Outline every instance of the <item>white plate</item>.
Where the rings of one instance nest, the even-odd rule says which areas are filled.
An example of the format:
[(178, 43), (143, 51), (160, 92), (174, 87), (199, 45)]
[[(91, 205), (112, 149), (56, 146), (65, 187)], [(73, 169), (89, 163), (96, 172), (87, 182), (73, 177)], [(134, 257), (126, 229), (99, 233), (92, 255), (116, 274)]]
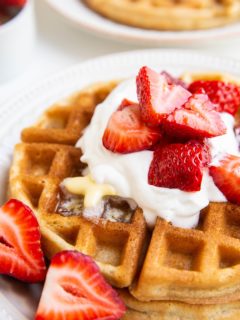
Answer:
[(95, 13), (89, 9), (79, 0), (45, 0), (53, 9), (72, 23), (95, 34), (98, 33), (103, 36), (117, 40), (132, 42), (143, 44), (144, 43), (149, 45), (174, 44), (190, 43), (208, 40), (240, 35), (240, 22), (230, 25), (224, 27), (201, 31), (185, 31), (175, 32), (146, 30), (144, 29), (127, 26), (113, 22)]
[[(136, 51), (112, 55), (92, 60), (66, 70), (52, 78), (46, 80), (36, 87), (28, 90), (19, 97), (1, 106), (0, 121), (0, 190), (5, 190), (6, 190), (8, 171), (11, 161), (12, 154), (14, 146), (19, 140), (21, 129), (34, 122), (47, 106), (83, 87), (91, 83), (99, 81), (128, 77), (136, 74), (139, 68), (144, 65), (148, 65), (158, 70), (167, 70), (177, 75), (184, 71), (191, 70), (206, 71), (219, 71), (229, 73), (240, 76), (240, 61), (236, 61), (201, 55), (190, 51), (166, 50), (157, 50), (152, 50)], [(33, 319), (41, 289), (38, 285), (30, 286), (4, 277), (0, 278), (0, 320), (29, 320)], [(5, 202), (5, 195), (3, 191), (0, 193), (0, 203)]]

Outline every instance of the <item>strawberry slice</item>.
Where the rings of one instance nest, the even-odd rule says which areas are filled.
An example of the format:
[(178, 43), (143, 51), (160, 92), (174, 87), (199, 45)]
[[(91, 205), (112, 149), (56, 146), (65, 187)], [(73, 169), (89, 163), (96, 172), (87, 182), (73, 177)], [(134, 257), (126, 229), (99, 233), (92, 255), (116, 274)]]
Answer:
[(201, 90), (205, 92), (209, 97), (212, 103), (216, 104), (216, 110), (220, 112), (227, 112), (233, 115), (237, 114), (237, 111), (240, 106), (240, 87), (232, 83), (227, 83), (220, 81), (211, 80), (205, 81), (196, 81), (190, 84), (189, 89), (193, 94)]
[(240, 157), (233, 155), (225, 154), (222, 158), (217, 165), (212, 165), (209, 169), (210, 174), (213, 178), (215, 184), (230, 202), (240, 205)]
[(164, 117), (172, 112), (176, 109), (181, 107), (188, 99), (192, 94), (181, 86), (173, 84), (171, 85), (168, 84), (168, 78), (164, 75), (159, 74), (151, 69), (147, 67), (142, 67), (136, 79), (137, 87), (137, 93), (140, 106), (142, 119), (149, 125), (158, 126), (161, 122)]
[(23, 281), (33, 283), (43, 281), (45, 278), (46, 272), (46, 268), (43, 255), (40, 244), (40, 232), (38, 222), (31, 209), (19, 201), (14, 199), (12, 199), (0, 208), (0, 274), (6, 274)]
[(91, 258), (75, 251), (62, 251), (53, 257), (47, 275), (45, 284), (39, 306), (36, 315), (35, 320), (45, 320), (49, 319), (60, 320), (68, 319), (103, 320), (116, 320), (121, 318), (125, 312), (125, 306), (111, 286), (108, 284), (100, 273), (99, 269)]
[(157, 143), (160, 138), (161, 138), (161, 134), (159, 130), (149, 127), (142, 121), (138, 104), (133, 104), (129, 106), (121, 107), (124, 103), (120, 105), (120, 110), (115, 111), (110, 118), (104, 133), (102, 140), (104, 147), (109, 150), (116, 153), (129, 153), (139, 151), (150, 148)]
[(193, 140), (186, 143), (178, 143), (158, 146), (154, 152), (153, 159), (150, 166), (148, 176), (148, 183), (157, 187), (171, 188), (176, 188), (185, 191), (193, 192), (194, 191), (200, 191), (203, 173), (203, 168), (207, 165), (210, 158), (209, 149), (202, 143)]
[(167, 135), (174, 136), (185, 139), (205, 138), (209, 138), (225, 134), (226, 132), (226, 128), (224, 123), (221, 118), (219, 113), (214, 110), (214, 106), (209, 100), (207, 95), (203, 94), (194, 94), (184, 106), (183, 108), (176, 110), (171, 114), (163, 121), (163, 125), (162, 129)]

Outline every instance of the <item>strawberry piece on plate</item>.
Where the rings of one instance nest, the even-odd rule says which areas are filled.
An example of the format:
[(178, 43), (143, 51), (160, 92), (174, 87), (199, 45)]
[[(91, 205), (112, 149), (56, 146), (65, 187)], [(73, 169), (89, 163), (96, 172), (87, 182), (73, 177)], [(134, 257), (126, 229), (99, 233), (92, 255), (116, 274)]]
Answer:
[(113, 152), (118, 153), (128, 153), (135, 152), (150, 148), (158, 142), (161, 137), (161, 133), (158, 129), (150, 128), (142, 121), (140, 113), (140, 109), (138, 104), (133, 104), (129, 106), (122, 107), (122, 103), (120, 109), (114, 112), (111, 116), (109, 120), (102, 139), (103, 144), (105, 148)]
[(62, 251), (53, 257), (47, 275), (39, 305), (36, 315), (35, 320), (45, 320), (49, 319), (56, 320), (72, 319), (91, 320), (115, 320), (119, 319), (124, 315), (126, 308), (114, 290), (105, 280), (101, 274), (98, 267), (91, 258), (76, 251)]
[(165, 133), (170, 136), (174, 136), (178, 138), (189, 139), (209, 138), (222, 135), (226, 133), (226, 129), (225, 125), (220, 116), (219, 112), (214, 110), (214, 106), (209, 100), (208, 96), (204, 94), (194, 94), (184, 106), (183, 108), (176, 110), (166, 118), (163, 122), (163, 126), (162, 128)]
[(179, 85), (169, 85), (167, 76), (162, 74), (162, 75), (147, 67), (142, 67), (136, 79), (137, 87), (137, 93), (140, 106), (142, 119), (149, 125), (154, 126), (158, 126), (161, 122), (164, 117), (172, 112), (176, 109), (181, 107), (188, 99), (191, 95), (191, 93)]
[(222, 81), (217, 81), (213, 80), (205, 81), (196, 81), (190, 84), (189, 89), (192, 93), (200, 92), (201, 90), (207, 94), (212, 103), (216, 104), (216, 110), (220, 112), (227, 112), (233, 115), (237, 113), (238, 109), (240, 106), (240, 87), (232, 83), (226, 83)]
[(153, 159), (150, 166), (148, 176), (148, 184), (158, 187), (171, 188), (176, 188), (187, 192), (200, 191), (203, 173), (203, 168), (207, 165), (210, 158), (209, 154), (209, 149), (201, 142), (192, 140), (186, 143), (178, 143), (160, 146), (154, 151)]
[(219, 160), (217, 165), (212, 165), (209, 169), (210, 174), (213, 179), (215, 184), (230, 202), (240, 205), (240, 157), (233, 155), (226, 154)]
[(45, 278), (46, 272), (46, 268), (44, 259), (40, 244), (40, 232), (38, 222), (31, 209), (19, 201), (14, 199), (12, 199), (0, 208), (0, 274), (6, 274), (23, 281), (32, 283), (37, 282), (42, 282)]

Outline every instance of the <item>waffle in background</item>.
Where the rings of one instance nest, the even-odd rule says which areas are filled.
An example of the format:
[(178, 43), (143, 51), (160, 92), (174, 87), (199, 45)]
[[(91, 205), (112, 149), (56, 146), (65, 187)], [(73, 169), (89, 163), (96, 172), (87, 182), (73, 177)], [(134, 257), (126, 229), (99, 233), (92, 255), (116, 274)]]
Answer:
[(239, 0), (154, 0), (123, 0), (119, 1), (113, 0), (83, 0), (84, 3), (92, 9), (102, 15), (112, 20), (124, 24), (148, 29), (165, 30), (189, 30), (208, 29), (225, 25), (232, 23), (240, 19), (240, 4)]

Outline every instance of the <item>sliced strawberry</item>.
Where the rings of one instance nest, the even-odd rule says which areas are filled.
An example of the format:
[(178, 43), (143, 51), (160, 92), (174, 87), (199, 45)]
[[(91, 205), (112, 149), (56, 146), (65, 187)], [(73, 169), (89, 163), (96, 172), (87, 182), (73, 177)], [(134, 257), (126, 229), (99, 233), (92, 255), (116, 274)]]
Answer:
[(161, 133), (156, 129), (148, 127), (142, 120), (141, 118), (139, 106), (136, 104), (132, 105), (124, 108), (113, 113), (108, 123), (103, 136), (102, 141), (105, 148), (113, 152), (120, 153), (127, 153), (139, 151), (150, 148), (158, 142), (161, 137)]
[(154, 152), (153, 159), (151, 163), (148, 175), (148, 183), (157, 187), (172, 188), (176, 188), (185, 191), (200, 191), (204, 166), (206, 166), (210, 156), (208, 155), (209, 149), (204, 146), (204, 144), (193, 140), (186, 143), (179, 143), (160, 146)]
[(166, 77), (168, 84), (173, 85), (173, 84), (182, 86), (183, 88), (187, 89), (187, 87), (188, 87), (186, 83), (179, 78), (177, 78), (173, 76), (169, 73), (165, 71), (162, 71), (160, 74)]
[(164, 117), (172, 112), (176, 109), (181, 107), (188, 99), (192, 94), (181, 86), (177, 85), (169, 85), (167, 77), (165, 75), (161, 75), (151, 69), (147, 67), (142, 67), (136, 79), (137, 87), (137, 93), (140, 106), (142, 119), (149, 125), (158, 126), (161, 122)]
[(105, 281), (97, 266), (91, 258), (75, 251), (62, 251), (52, 259), (50, 267), (48, 271), (46, 280), (39, 306), (36, 315), (35, 320), (45, 320), (49, 319), (56, 320), (72, 319), (91, 320), (116, 320), (121, 318), (125, 312), (125, 306), (111, 286)]
[(240, 205), (240, 157), (232, 155), (226, 154), (222, 158), (217, 165), (212, 165), (209, 169), (210, 174), (213, 178), (215, 184), (230, 202)]
[(216, 104), (216, 110), (220, 112), (227, 112), (233, 115), (237, 114), (237, 111), (240, 106), (240, 87), (232, 83), (226, 83), (221, 81), (210, 80), (206, 81), (196, 81), (190, 84), (189, 89), (192, 93), (198, 92), (203, 89), (209, 97), (212, 103)]
[(37, 220), (30, 208), (19, 201), (12, 199), (0, 208), (0, 274), (6, 274), (23, 281), (28, 282), (39, 282), (45, 280), (46, 268), (43, 255), (40, 244), (40, 232)]
[(207, 95), (201, 94), (194, 94), (184, 106), (183, 108), (176, 110), (165, 119), (164, 118), (162, 130), (168, 135), (173, 136), (180, 138), (191, 139), (208, 138), (217, 136), (222, 135), (226, 133), (226, 128), (224, 123), (221, 118), (219, 113), (214, 110), (214, 106), (209, 100)]

